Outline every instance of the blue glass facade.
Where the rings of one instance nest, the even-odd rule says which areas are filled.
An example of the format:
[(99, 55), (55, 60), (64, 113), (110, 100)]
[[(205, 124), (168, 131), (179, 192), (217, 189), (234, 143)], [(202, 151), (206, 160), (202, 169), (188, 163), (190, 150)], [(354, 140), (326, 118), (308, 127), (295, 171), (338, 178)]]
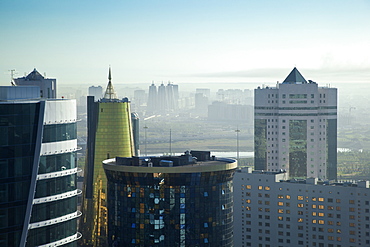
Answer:
[(38, 132), (40, 103), (31, 103), (9, 104), (4, 103), (0, 105), (0, 200), (0, 246), (19, 246), (25, 219), (32, 173), (35, 154), (36, 139)]

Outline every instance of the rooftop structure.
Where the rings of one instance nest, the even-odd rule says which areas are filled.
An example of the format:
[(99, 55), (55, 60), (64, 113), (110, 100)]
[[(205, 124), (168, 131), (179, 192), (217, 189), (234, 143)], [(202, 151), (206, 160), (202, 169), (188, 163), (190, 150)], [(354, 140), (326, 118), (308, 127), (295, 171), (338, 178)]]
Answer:
[(46, 78), (42, 75), (34, 68), (35, 69), (26, 76), (14, 79), (14, 84), (17, 86), (38, 86), (40, 91), (40, 94), (41, 98), (55, 98), (57, 97), (56, 88), (56, 79), (50, 78)]

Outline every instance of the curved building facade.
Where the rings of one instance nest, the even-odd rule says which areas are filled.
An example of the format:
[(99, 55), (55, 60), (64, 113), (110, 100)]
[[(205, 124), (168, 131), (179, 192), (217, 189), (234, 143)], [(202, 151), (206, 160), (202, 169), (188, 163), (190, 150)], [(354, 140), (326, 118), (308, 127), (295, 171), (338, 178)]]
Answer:
[(82, 193), (77, 188), (77, 183), (76, 179), (78, 170), (76, 163), (77, 142), (76, 119), (76, 100), (39, 100), (40, 91), (39, 87), (18, 87), (1, 87), (0, 117), (1, 121), (0, 130), (2, 134), (0, 150), (0, 199), (0, 246), (77, 246), (76, 240), (82, 236), (77, 230), (77, 218), (82, 214), (77, 209), (77, 196)]
[(103, 166), (107, 175), (108, 185), (107, 195), (108, 207), (108, 237), (110, 246), (184, 246), (212, 246), (229, 247), (233, 246), (233, 204), (232, 181), (234, 172), (237, 166), (237, 161), (230, 159), (218, 159), (211, 157), (209, 152), (193, 151), (192, 154), (186, 153), (182, 156), (130, 158), (117, 158), (104, 161)]

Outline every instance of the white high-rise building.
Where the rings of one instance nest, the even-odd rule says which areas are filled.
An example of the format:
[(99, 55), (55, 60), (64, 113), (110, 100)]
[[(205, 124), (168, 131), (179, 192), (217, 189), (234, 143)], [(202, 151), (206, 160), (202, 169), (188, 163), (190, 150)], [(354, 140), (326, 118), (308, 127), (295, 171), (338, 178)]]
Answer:
[(317, 83), (310, 80), (308, 82), (295, 67), (284, 81), (276, 84), (276, 87), (266, 87), (255, 89), (255, 118), (255, 132), (254, 136), (255, 152), (255, 170), (260, 170), (276, 172), (282, 170), (286, 170), (288, 176), (301, 178), (312, 177), (323, 179), (336, 179), (337, 174), (337, 88), (319, 87)]
[(98, 100), (102, 98), (103, 96), (103, 88), (100, 86), (90, 86), (88, 90), (88, 96), (94, 96), (95, 100)]

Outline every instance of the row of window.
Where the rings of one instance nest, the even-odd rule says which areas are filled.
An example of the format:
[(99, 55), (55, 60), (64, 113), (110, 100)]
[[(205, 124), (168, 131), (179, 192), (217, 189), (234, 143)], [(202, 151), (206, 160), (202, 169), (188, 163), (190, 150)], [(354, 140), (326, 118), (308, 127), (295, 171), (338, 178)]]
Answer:
[(77, 137), (77, 123), (69, 123), (67, 124), (59, 124), (45, 125), (44, 127), (43, 134), (43, 138), (42, 143), (55, 142), (69, 140), (76, 139)]

